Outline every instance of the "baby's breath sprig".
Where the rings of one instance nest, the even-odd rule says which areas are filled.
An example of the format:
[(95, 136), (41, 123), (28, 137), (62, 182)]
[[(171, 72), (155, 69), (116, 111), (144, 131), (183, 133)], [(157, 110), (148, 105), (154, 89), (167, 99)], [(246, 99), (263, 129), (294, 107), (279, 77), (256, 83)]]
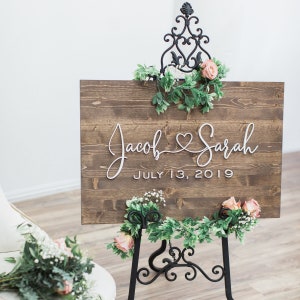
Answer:
[(151, 201), (159, 205), (167, 206), (166, 205), (166, 201), (163, 195), (163, 194), (162, 190), (156, 191), (154, 188), (154, 190), (146, 192), (145, 193), (142, 199), (143, 199), (143, 202), (146, 203)]

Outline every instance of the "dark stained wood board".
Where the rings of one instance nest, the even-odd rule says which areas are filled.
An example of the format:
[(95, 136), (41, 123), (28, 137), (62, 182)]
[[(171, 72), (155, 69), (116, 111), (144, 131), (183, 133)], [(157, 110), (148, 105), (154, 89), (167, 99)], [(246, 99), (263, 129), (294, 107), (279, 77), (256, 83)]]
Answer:
[[(172, 106), (163, 114), (158, 115), (151, 103), (151, 99), (157, 90), (154, 83), (143, 84), (135, 81), (108, 81), (82, 80), (80, 88), (81, 126), (81, 159), (82, 223), (123, 223), (125, 211), (125, 201), (133, 196), (141, 196), (147, 191), (154, 189), (162, 189), (168, 203), (162, 214), (180, 219), (188, 216), (195, 217), (209, 216), (218, 208), (222, 202), (232, 195), (241, 200), (255, 198), (262, 205), (262, 218), (280, 217), (281, 173), (283, 105), (284, 84), (271, 82), (224, 82), (224, 96), (220, 102), (215, 101), (213, 109), (206, 115), (195, 109), (190, 115)], [(234, 146), (234, 151), (224, 159), (224, 149), (228, 147), (227, 154)], [(130, 153), (130, 149), (138, 150)]]

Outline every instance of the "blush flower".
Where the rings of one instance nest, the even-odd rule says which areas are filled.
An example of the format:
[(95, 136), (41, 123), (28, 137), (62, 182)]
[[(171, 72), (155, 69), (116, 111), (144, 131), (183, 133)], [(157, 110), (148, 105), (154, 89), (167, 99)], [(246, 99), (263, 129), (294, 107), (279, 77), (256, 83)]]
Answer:
[(134, 240), (132, 236), (128, 234), (124, 233), (126, 232), (121, 232), (118, 237), (116, 237), (114, 238), (115, 246), (120, 250), (124, 252), (128, 252), (129, 250), (133, 248), (134, 244)]
[(55, 291), (60, 295), (67, 295), (71, 293), (73, 288), (73, 286), (72, 282), (70, 282), (66, 280), (64, 281), (63, 282), (63, 288), (60, 288)]
[(236, 210), (241, 208), (241, 203), (239, 200), (237, 203), (234, 197), (232, 197), (222, 203), (222, 207), (228, 209), (232, 210)]
[(201, 64), (201, 75), (205, 78), (212, 80), (216, 78), (218, 74), (218, 68), (214, 61), (210, 59), (207, 60)]
[(67, 247), (66, 242), (65, 244), (65, 240), (64, 238), (61, 238), (54, 240), (54, 242), (58, 247), (58, 248), (66, 253), (69, 257), (73, 257), (73, 255), (71, 251), (71, 248)]
[(254, 199), (250, 199), (252, 200), (245, 201), (242, 207), (243, 211), (247, 212), (249, 213), (251, 217), (256, 218), (260, 217), (260, 214), (261, 210), (260, 206), (256, 200)]

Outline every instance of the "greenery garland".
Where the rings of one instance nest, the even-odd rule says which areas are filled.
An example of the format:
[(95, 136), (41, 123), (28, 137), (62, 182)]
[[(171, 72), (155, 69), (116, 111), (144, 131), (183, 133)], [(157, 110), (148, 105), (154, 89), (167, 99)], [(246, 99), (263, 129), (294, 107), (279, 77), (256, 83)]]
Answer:
[[(202, 219), (197, 218), (195, 219), (189, 217), (179, 221), (169, 217), (158, 220), (155, 218), (147, 222), (146, 232), (150, 241), (153, 242), (160, 240), (183, 239), (183, 246), (186, 248), (195, 248), (197, 242), (202, 243), (212, 241), (212, 236), (219, 237), (226, 237), (233, 233), (243, 243), (245, 233), (251, 230), (257, 223), (257, 219), (260, 215), (261, 210), (257, 201), (253, 199), (241, 203), (240, 201), (236, 202), (235, 198), (232, 197), (221, 204), (221, 209), (213, 214), (212, 218), (205, 217)], [(125, 201), (127, 206), (124, 223), (120, 226), (120, 234), (115, 238), (113, 242), (107, 245), (107, 249), (112, 249), (114, 253), (124, 259), (133, 256), (134, 250), (134, 239), (139, 237), (142, 225), (139, 218), (128, 221), (129, 215), (141, 215), (145, 218), (154, 213), (160, 213), (160, 206), (165, 206), (166, 202), (162, 192), (154, 190), (145, 193), (143, 197), (134, 197), (130, 200)]]
[(185, 76), (184, 80), (177, 80), (169, 68), (166, 70), (165, 74), (162, 74), (153, 66), (148, 67), (144, 65), (139, 64), (134, 73), (134, 79), (136, 80), (143, 81), (156, 80), (157, 84), (157, 92), (152, 99), (152, 104), (155, 105), (157, 113), (164, 113), (172, 103), (176, 104), (179, 110), (183, 110), (189, 113), (193, 109), (197, 107), (204, 113), (206, 113), (213, 109), (213, 100), (220, 100), (223, 96), (222, 88), (224, 84), (220, 81), (225, 77), (228, 70), (226, 66), (216, 59), (215, 58), (209, 59), (199, 65), (199, 67), (189, 74)]

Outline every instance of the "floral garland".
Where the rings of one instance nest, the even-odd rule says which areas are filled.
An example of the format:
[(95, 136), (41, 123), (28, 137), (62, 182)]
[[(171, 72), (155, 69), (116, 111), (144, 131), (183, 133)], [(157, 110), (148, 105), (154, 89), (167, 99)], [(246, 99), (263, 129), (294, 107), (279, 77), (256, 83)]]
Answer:
[(138, 68), (134, 73), (134, 79), (136, 80), (143, 81), (156, 80), (157, 84), (157, 92), (152, 99), (152, 104), (155, 105), (157, 113), (164, 113), (172, 103), (176, 104), (179, 110), (183, 110), (189, 113), (192, 110), (197, 107), (204, 113), (206, 113), (213, 109), (213, 100), (220, 100), (223, 95), (222, 89), (224, 84), (220, 81), (225, 77), (228, 70), (226, 66), (216, 59), (208, 59), (200, 64), (191, 74), (185, 75), (184, 80), (177, 80), (169, 68), (163, 75), (153, 66), (149, 67), (138, 64)]
[(24, 236), (25, 240), (24, 248), (21, 252), (21, 256), (17, 259), (13, 257), (7, 258), (6, 261), (15, 264), (12, 272), (0, 274), (0, 291), (11, 290), (16, 290), (21, 298), (30, 300), (47, 299), (53, 299), (60, 296), (64, 299), (73, 300), (101, 300), (100, 295), (92, 295), (89, 291), (91, 287), (89, 283), (85, 278), (85, 274), (90, 274), (94, 266), (91, 259), (84, 257), (76, 241), (76, 238), (72, 239), (68, 237), (60, 239), (54, 241), (39, 228), (28, 223), (25, 223), (18, 226), (19, 232)]
[[(261, 208), (257, 201), (253, 199), (242, 202), (236, 200), (232, 197), (222, 203), (220, 211), (215, 212), (210, 220), (208, 217), (198, 219), (186, 218), (180, 221), (167, 217), (158, 221), (155, 216), (154, 219), (147, 222), (146, 231), (148, 238), (151, 242), (155, 242), (159, 240), (183, 239), (183, 246), (186, 248), (194, 248), (197, 242), (201, 243), (212, 241), (212, 236), (220, 237), (226, 237), (233, 233), (242, 243), (246, 232), (251, 230), (257, 223), (257, 218), (260, 217)], [(134, 197), (126, 202), (127, 207), (124, 222), (121, 226), (119, 235), (115, 237), (113, 242), (107, 245), (107, 249), (112, 249), (114, 253), (124, 259), (133, 256), (134, 250), (134, 240), (140, 236), (140, 232), (142, 225), (139, 218), (135, 220), (128, 220), (130, 215), (134, 216), (134, 214), (141, 215), (145, 218), (150, 214), (157, 213), (161, 215), (159, 211), (161, 205), (165, 206), (166, 202), (162, 192), (154, 190), (145, 193), (143, 197)]]

